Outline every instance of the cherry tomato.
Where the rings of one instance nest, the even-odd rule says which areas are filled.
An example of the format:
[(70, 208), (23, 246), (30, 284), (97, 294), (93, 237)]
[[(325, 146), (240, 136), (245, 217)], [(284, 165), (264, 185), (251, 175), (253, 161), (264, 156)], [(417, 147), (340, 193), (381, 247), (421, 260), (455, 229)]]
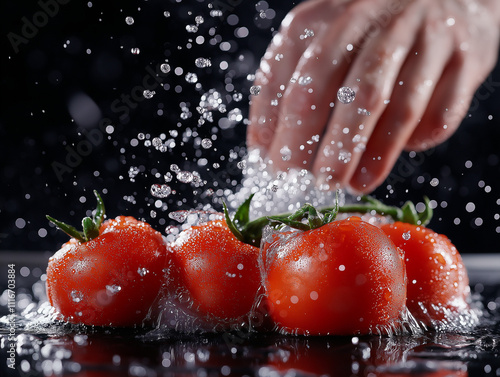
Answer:
[(260, 285), (260, 273), (258, 263), (259, 248), (255, 247), (240, 241), (232, 234), (224, 220), (214, 220), (203, 224), (191, 227), (181, 233), (171, 245), (173, 260), (173, 267), (170, 273), (173, 281), (177, 281), (177, 285), (173, 285), (175, 296), (183, 298), (187, 297), (197, 315), (208, 320), (214, 324), (234, 324), (250, 314)]
[(433, 320), (442, 321), (446, 316), (446, 312), (460, 313), (468, 309), (467, 301), (470, 294), (468, 275), (460, 255), (456, 248), (446, 236), (437, 233), (423, 226), (418, 226), (400, 222), (383, 225), (382, 229), (396, 245), (404, 251), (408, 281), (407, 294), (407, 306), (412, 314), (426, 325), (431, 325)]
[(163, 282), (163, 271), (166, 261), (166, 246), (161, 235), (147, 224), (130, 217), (119, 216), (115, 219), (106, 221), (100, 226), (98, 236), (83, 243), (73, 238), (49, 259), (47, 271), (47, 292), (49, 301), (66, 320), (73, 323), (102, 326), (127, 326), (140, 325), (147, 317), (151, 306), (158, 294)]
[(405, 269), (401, 253), (380, 229), (363, 221), (356, 216), (343, 220), (335, 221), (310, 231), (289, 233), (282, 239), (265, 246), (265, 288), (272, 307), (270, 315), (280, 330), (289, 333), (321, 335), (330, 334), (340, 335), (373, 333), (377, 331), (377, 327), (389, 326), (396, 322), (404, 307), (406, 298)]

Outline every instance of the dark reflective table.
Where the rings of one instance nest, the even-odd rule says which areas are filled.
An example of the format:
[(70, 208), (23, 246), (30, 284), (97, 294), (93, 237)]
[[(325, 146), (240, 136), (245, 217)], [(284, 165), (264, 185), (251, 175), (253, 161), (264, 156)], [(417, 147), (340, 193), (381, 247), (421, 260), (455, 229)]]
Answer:
[[(0, 257), (1, 278), (0, 315), (0, 376), (148, 376), (316, 376), (320, 375), (339, 376), (433, 376), (500, 376), (500, 255), (465, 255), (464, 259), (467, 266), (475, 299), (483, 308), (484, 315), (479, 326), (470, 333), (428, 333), (418, 336), (381, 337), (377, 336), (351, 337), (298, 337), (242, 332), (189, 336), (165, 331), (76, 328), (66, 325), (40, 321), (48, 305), (44, 303), (43, 275), (48, 255), (40, 254), (1, 252)], [(15, 292), (16, 298), (15, 317), (7, 316), (9, 309), (7, 274), (9, 264), (14, 266), (16, 278)], [(15, 337), (15, 353), (10, 349)], [(15, 329), (11, 324), (15, 318)]]

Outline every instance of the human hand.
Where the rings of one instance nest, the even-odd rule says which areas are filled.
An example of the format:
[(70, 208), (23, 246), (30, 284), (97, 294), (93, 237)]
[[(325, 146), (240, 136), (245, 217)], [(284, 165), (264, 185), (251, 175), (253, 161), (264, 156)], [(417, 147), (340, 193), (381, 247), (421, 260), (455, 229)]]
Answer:
[[(465, 116), (474, 93), (496, 63), (500, 37), (500, 0), (310, 0), (294, 8), (286, 17), (264, 56), (256, 76), (255, 85), (261, 86), (261, 92), (252, 98), (247, 142), (250, 148), (259, 148), (273, 163), (275, 171), (292, 167), (311, 169), (324, 188), (348, 187), (358, 192), (368, 192), (376, 188), (386, 178), (403, 149), (419, 151), (433, 147), (450, 137)], [(345, 86), (352, 88), (357, 95), (351, 104), (342, 104), (337, 98), (337, 90)]]

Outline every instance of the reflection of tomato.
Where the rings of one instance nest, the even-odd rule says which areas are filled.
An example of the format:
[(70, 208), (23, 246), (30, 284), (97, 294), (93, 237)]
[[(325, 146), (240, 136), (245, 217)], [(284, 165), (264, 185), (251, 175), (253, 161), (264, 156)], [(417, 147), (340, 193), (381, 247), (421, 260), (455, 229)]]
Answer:
[(193, 226), (182, 232), (170, 246), (174, 260), (170, 275), (178, 282), (178, 286), (173, 285), (170, 289), (174, 289), (176, 295), (183, 298), (187, 296), (197, 314), (215, 324), (220, 323), (232, 324), (250, 313), (260, 285), (260, 274), (258, 264), (258, 248), (244, 243), (235, 238), (229, 229), (224, 220), (215, 220), (197, 226)]
[(147, 224), (130, 217), (120, 216), (113, 220), (108, 220), (101, 225), (95, 238), (82, 242), (72, 239), (50, 258), (47, 270), (47, 292), (50, 303), (70, 322), (101, 326), (127, 326), (140, 325), (145, 318), (162, 285), (166, 254), (166, 246), (160, 233), (154, 230)]
[(265, 287), (272, 305), (271, 315), (276, 324), (285, 331), (302, 334), (364, 334), (376, 331), (375, 327), (389, 325), (396, 321), (404, 306), (406, 297), (404, 264), (400, 254), (394, 245), (380, 229), (363, 221), (356, 217), (326, 224), (316, 229), (285, 236), (286, 240), (279, 241), (267, 246)]
[(407, 306), (415, 317), (430, 326), (429, 318), (435, 320), (443, 320), (446, 311), (460, 312), (468, 308), (466, 301), (470, 291), (467, 273), (460, 255), (448, 238), (422, 226), (417, 226), (400, 222), (392, 224), (382, 225), (382, 229), (391, 239), (394, 243), (404, 251), (405, 257), (408, 283), (407, 292)]

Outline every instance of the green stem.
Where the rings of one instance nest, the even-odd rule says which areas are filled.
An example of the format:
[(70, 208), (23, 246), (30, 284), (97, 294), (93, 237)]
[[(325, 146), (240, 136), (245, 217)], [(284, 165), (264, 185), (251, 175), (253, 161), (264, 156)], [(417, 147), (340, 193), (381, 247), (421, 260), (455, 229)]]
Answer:
[[(360, 203), (338, 206), (338, 198), (334, 206), (323, 208), (317, 211), (311, 204), (306, 204), (294, 213), (285, 213), (274, 216), (264, 216), (251, 221), (236, 222), (236, 226), (230, 218), (225, 206), (226, 220), (230, 228), (238, 239), (254, 246), (259, 246), (261, 241), (263, 228), (267, 225), (275, 225), (284, 224), (302, 230), (307, 230), (314, 229), (327, 223), (333, 221), (338, 213), (357, 213), (362, 214), (369, 213), (378, 214), (384, 216), (389, 216), (395, 221), (399, 221), (417, 225), (427, 225), (432, 216), (432, 209), (429, 204), (429, 200), (426, 196), (424, 199), (426, 207), (424, 213), (418, 214), (413, 203), (409, 201), (404, 204), (402, 208), (387, 205), (376, 199), (369, 196), (363, 196)], [(247, 213), (250, 202), (247, 200), (245, 203), (245, 213)], [(318, 212), (323, 215), (323, 220), (318, 216)], [(307, 224), (301, 221), (307, 218)]]

